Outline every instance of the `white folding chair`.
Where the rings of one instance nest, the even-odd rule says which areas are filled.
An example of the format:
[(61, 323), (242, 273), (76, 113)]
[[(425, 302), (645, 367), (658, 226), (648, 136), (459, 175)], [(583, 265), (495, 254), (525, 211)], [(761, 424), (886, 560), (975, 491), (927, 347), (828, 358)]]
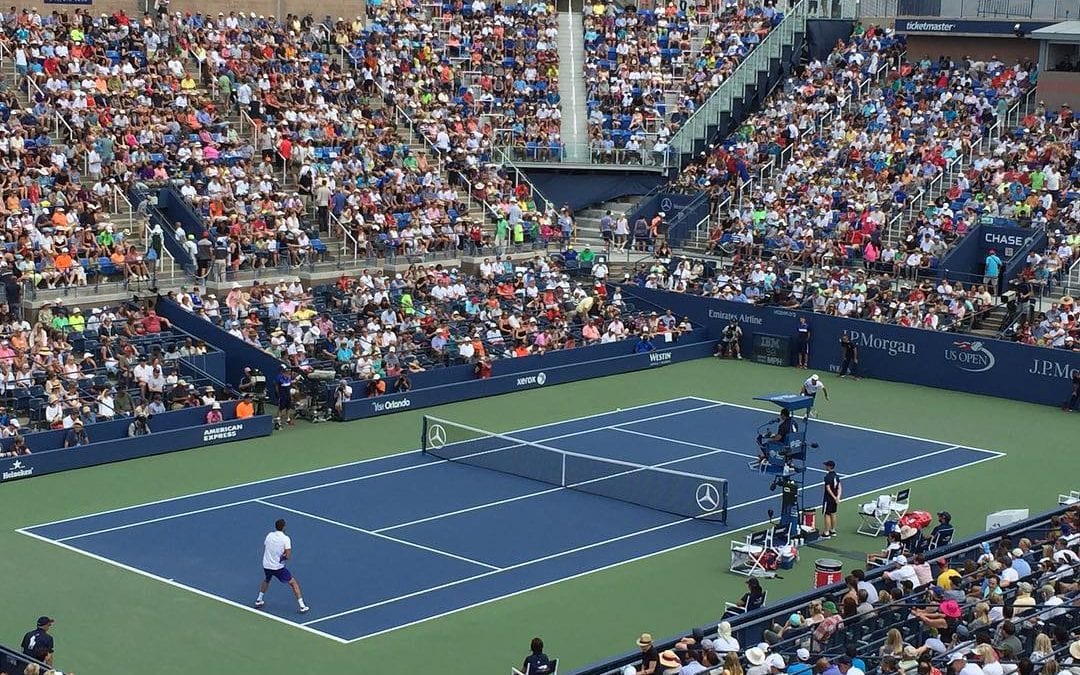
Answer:
[[(748, 611), (746, 607), (742, 607), (733, 602), (725, 602), (725, 612), (724, 619), (732, 618), (739, 615), (744, 614)], [(761, 607), (767, 602), (768, 593), (767, 589), (763, 589), (762, 600)]]
[(731, 541), (731, 559), (729, 571), (747, 576), (774, 577), (776, 573), (765, 568), (763, 563), (766, 552), (771, 551), (776, 552), (773, 544), (772, 529), (747, 534), (744, 542)]
[(874, 501), (862, 504), (859, 510), (859, 515), (862, 520), (856, 532), (864, 535), (876, 537), (881, 535), (887, 528), (887, 523), (897, 521), (906, 514), (909, 507), (910, 489), (899, 490), (895, 495), (880, 495)]
[(1060, 494), (1058, 498), (1058, 504), (1065, 506), (1072, 505), (1080, 502), (1080, 491), (1073, 490), (1068, 494)]

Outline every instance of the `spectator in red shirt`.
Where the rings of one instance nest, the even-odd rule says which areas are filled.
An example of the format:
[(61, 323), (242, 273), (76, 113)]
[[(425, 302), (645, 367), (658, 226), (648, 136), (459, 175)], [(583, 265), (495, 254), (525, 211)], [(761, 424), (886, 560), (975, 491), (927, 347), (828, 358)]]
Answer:
[(163, 329), (172, 327), (168, 320), (157, 315), (155, 309), (149, 309), (147, 315), (142, 320), (142, 325), (146, 333), (160, 333)]

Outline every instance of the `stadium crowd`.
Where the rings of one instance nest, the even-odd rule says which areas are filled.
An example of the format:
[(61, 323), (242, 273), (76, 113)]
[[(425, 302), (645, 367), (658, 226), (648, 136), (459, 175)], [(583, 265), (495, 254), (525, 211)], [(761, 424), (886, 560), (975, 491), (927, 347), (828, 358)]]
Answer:
[[(601, 1), (585, 6), (583, 17), (585, 68), (589, 112), (588, 123), (590, 152), (594, 158), (625, 163), (643, 162), (652, 153), (663, 153), (672, 134), (725, 81), (739, 63), (783, 17), (770, 2), (760, 5), (740, 1), (717, 6), (704, 25), (697, 25), (695, 8), (679, 9), (673, 2), (653, 9), (626, 10), (617, 2)], [(695, 49), (695, 40), (701, 40), (701, 46)]]
[[(4, 304), (0, 332), (0, 439), (8, 439), (0, 450), (3, 456), (16, 456), (57, 447), (72, 447), (95, 442), (94, 424), (123, 419), (129, 420), (128, 437), (151, 434), (153, 416), (173, 410), (219, 405), (229, 394), (203, 377), (195, 378), (181, 374), (180, 360), (196, 358), (213, 350), (204, 343), (177, 330), (151, 307), (136, 302), (89, 308), (69, 307), (61, 300), (43, 305), (32, 323)], [(62, 438), (36, 440), (36, 431), (63, 430)]]
[[(0, 148), (7, 170), (0, 184), (5, 263), (39, 289), (86, 285), (95, 275), (141, 279), (149, 276), (142, 252), (129, 244), (129, 232), (115, 228), (107, 214), (115, 197), (114, 189), (128, 178), (129, 156), (125, 151), (120, 165), (113, 162), (119, 149), (88, 130), (108, 125), (112, 117), (101, 109), (108, 97), (121, 95), (121, 65), (111, 63), (102, 47), (85, 40), (85, 31), (96, 21), (79, 8), (70, 19), (57, 12), (41, 16), (36, 9), (12, 10), (3, 14), (4, 29), (0, 35), (0, 49), (13, 60), (20, 87), (32, 92), (29, 108), (20, 102), (18, 92), (8, 89), (0, 94)], [(63, 113), (64, 122), (57, 122), (57, 113)], [(60, 142), (51, 134), (55, 128)]]
[(545, 214), (529, 203), (530, 189), (504, 172), (495, 150), (496, 141), (526, 138), (538, 157), (557, 158), (561, 152), (558, 82), (557, 17), (554, 6), (540, 3), (509, 6), (493, 5), (480, 1), (455, 9), (446, 4), (432, 15), (421, 5), (386, 3), (369, 6), (368, 26), (339, 24), (335, 39), (347, 52), (358, 77), (381, 93), (385, 102), (403, 111), (437, 154), (438, 161), (470, 196), (507, 219), (511, 228), (524, 219), (535, 229)]
[(475, 277), (441, 265), (412, 265), (403, 273), (386, 274), (366, 269), (356, 276), (343, 275), (335, 285), (307, 288), (298, 282), (235, 284), (223, 300), (195, 289), (175, 295), (182, 308), (219, 325), (234, 336), (267, 351), (300, 371), (333, 370), (343, 377), (376, 382), (369, 394), (385, 393), (385, 379), (449, 365), (472, 364), (478, 377), (489, 375), (491, 361), (622, 340), (638, 341), (627, 349), (649, 351), (653, 340), (675, 339), (691, 325), (669, 314), (647, 313), (626, 305), (618, 290), (610, 298), (603, 283), (578, 283), (543, 257), (515, 265), (505, 258), (485, 259)]
[[(1011, 218), (1026, 213), (1012, 198), (1032, 201), (1041, 216), (1052, 210), (1052, 196), (1034, 195), (1017, 177), (1023, 162), (1032, 165), (1025, 174), (1053, 175), (1059, 184), (1069, 142), (1053, 142), (1055, 151), (1048, 150), (1057, 130), (1025, 117), (1025, 125), (1005, 134), (1006, 112), (1032, 87), (1035, 75), (1023, 63), (1008, 67), (999, 61), (947, 60), (893, 63), (904, 47), (903, 39), (873, 26), (835, 49), (825, 62), (811, 62), (801, 77), (788, 83), (777, 103), (747, 120), (738, 131), (689, 168), (679, 181), (714, 193), (715, 202), (733, 207), (709, 237), (709, 249), (739, 243), (757, 253), (805, 263), (880, 266), (908, 278), (936, 265), (951, 246), (982, 218)], [(943, 181), (956, 160), (970, 157), (970, 172), (959, 172), (955, 185), (934, 184), (943, 196), (906, 221), (904, 230), (886, 231), (892, 221), (937, 181)]]
[(773, 305), (790, 308), (798, 308), (831, 315), (934, 330), (970, 327), (996, 303), (996, 293), (988, 285), (925, 277), (909, 280), (899, 277), (891, 271), (826, 265), (801, 267), (777, 258), (766, 261), (748, 255), (742, 258), (721, 263), (712, 260), (683, 258), (638, 266), (634, 272), (624, 275), (623, 282), (640, 286), (701, 295), (736, 302)]
[[(707, 673), (740, 674), (842, 675), (874, 673), (903, 675), (949, 673), (956, 675), (1051, 675), (1080, 672), (1080, 632), (1076, 629), (1080, 593), (1080, 507), (1075, 506), (1060, 516), (1051, 516), (1049, 528), (1031, 536), (993, 538), (987, 548), (941, 557), (920, 538), (906, 547), (894, 546), (883, 559), (884, 574), (870, 575), (862, 569), (851, 570), (841, 591), (813, 599), (805, 609), (776, 616), (763, 632), (764, 640), (742, 645), (728, 621), (721, 621), (714, 634), (699, 630), (677, 642), (671, 650), (659, 651), (648, 632), (636, 640), (641, 653), (641, 664), (628, 666), (622, 672), (666, 675)], [(745, 602), (753, 595), (757, 580), (751, 577)]]

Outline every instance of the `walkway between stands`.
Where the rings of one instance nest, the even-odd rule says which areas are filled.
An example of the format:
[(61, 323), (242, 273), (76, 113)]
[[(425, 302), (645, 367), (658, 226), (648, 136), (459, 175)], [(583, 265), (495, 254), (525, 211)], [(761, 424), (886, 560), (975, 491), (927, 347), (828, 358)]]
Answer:
[(578, 162), (588, 162), (587, 107), (587, 99), (582, 65), (583, 47), (581, 0), (570, 0), (565, 3), (560, 3), (558, 47), (562, 59), (559, 75), (559, 89), (562, 117), (561, 134), (566, 150), (565, 161)]

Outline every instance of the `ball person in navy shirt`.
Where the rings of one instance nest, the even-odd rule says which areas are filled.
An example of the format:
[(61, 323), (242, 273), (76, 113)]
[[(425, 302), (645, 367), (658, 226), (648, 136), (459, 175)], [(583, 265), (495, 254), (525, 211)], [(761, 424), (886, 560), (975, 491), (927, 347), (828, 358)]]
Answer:
[(294, 425), (294, 405), (292, 399), (292, 395), (293, 373), (291, 368), (286, 368), (281, 370), (275, 379), (275, 382), (279, 412), (279, 420), (286, 419), (289, 426)]
[(824, 481), (823, 509), (825, 529), (821, 535), (826, 538), (836, 536), (836, 514), (842, 495), (840, 478), (835, 469), (835, 463), (832, 459), (824, 462), (824, 466), (827, 471)]
[(48, 632), (55, 622), (47, 616), (43, 616), (38, 619), (36, 629), (26, 633), (21, 644), (23, 654), (52, 666), (53, 660), (54, 640)]
[(797, 359), (797, 367), (803, 369), (808, 369), (808, 357), (811, 333), (809, 324), (805, 317), (800, 317), (797, 329), (798, 350)]
[(531, 654), (524, 659), (522, 672), (531, 675), (542, 675), (550, 672), (551, 666), (550, 660), (544, 652), (544, 644), (541, 638), (535, 636), (531, 642), (530, 648)]

